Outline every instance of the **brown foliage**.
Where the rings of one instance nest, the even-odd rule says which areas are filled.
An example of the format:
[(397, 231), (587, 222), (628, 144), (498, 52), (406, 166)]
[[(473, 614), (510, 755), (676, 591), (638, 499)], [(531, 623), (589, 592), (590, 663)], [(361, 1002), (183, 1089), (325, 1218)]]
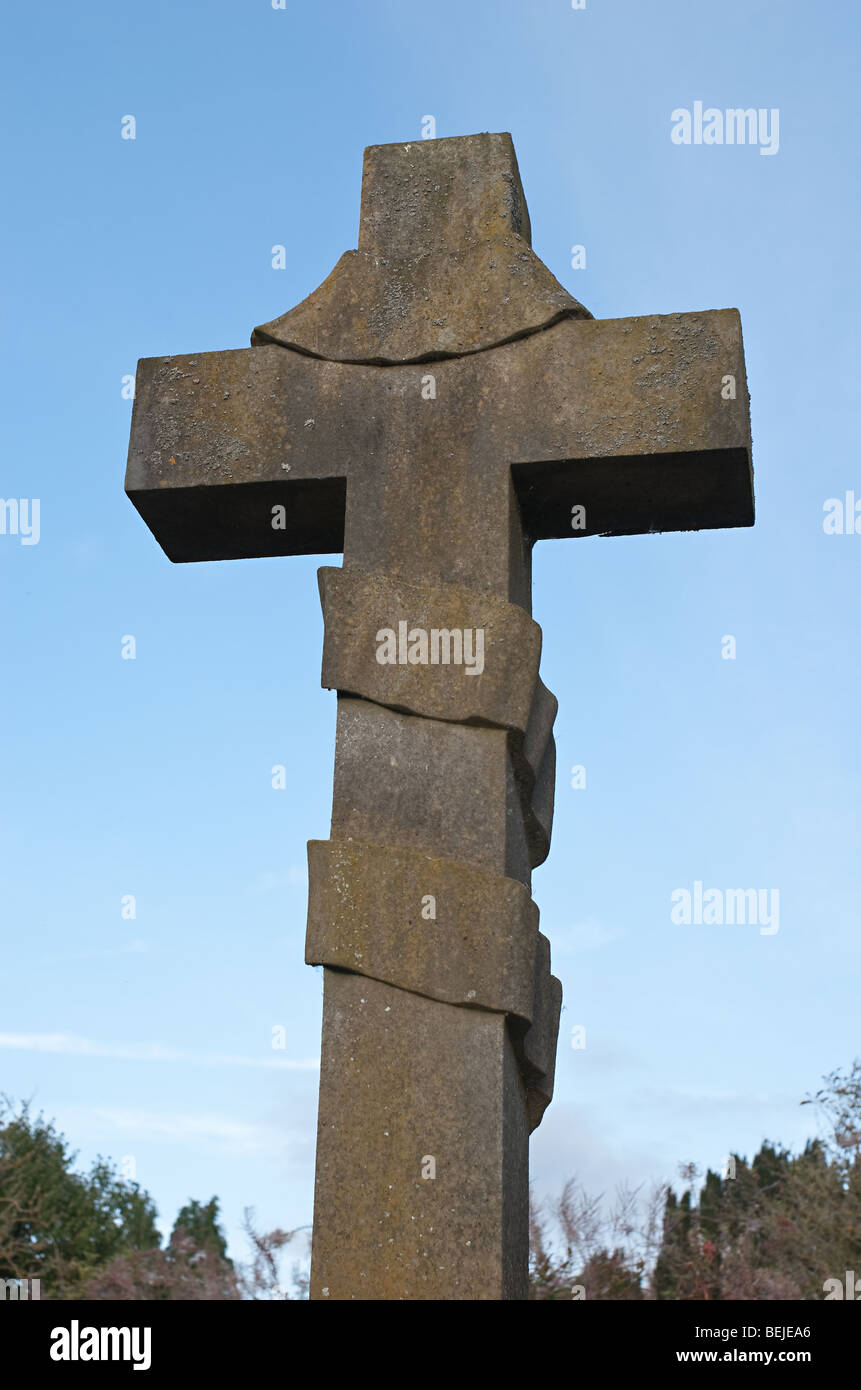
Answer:
[(241, 1299), (237, 1277), (231, 1264), (212, 1250), (197, 1250), (193, 1241), (183, 1234), (173, 1235), (168, 1248), (138, 1251), (116, 1257), (110, 1264), (85, 1285), (80, 1295), (86, 1299), (134, 1301), (164, 1300), (185, 1301), (213, 1300), (232, 1301)]

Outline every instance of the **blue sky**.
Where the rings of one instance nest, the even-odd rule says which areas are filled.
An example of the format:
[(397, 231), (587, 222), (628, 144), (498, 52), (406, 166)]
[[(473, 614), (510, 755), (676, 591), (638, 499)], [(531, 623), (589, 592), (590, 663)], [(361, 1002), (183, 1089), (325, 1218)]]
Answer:
[[(535, 552), (534, 614), (544, 629), (543, 679), (560, 699), (556, 820), (550, 857), (532, 883), (565, 992), (554, 1102), (531, 1144), (539, 1195), (578, 1175), (592, 1192), (673, 1175), (683, 1159), (717, 1167), (729, 1150), (750, 1154), (765, 1137), (800, 1144), (814, 1121), (799, 1099), (859, 1050), (859, 535), (825, 535), (823, 503), (861, 489), (858, 419), (857, 122), (859, 11), (851, 4), (605, 0), (421, 5), (205, 0), (127, 6), (47, 2), (9, 17), (4, 79), (5, 302), (2, 497), (40, 500), (39, 544), (2, 534), (2, 958), (0, 1090), (43, 1106), (82, 1154), (132, 1157), (168, 1228), (186, 1198), (219, 1195), (235, 1255), (244, 1205), (265, 1225), (310, 1223), (322, 974), (303, 966), (306, 839), (328, 837), (336, 697), (319, 687), (322, 627), (313, 557), (171, 566), (122, 492), (131, 408), (120, 387), (139, 357), (246, 346), (251, 330), (309, 294), (356, 239), (363, 146), (418, 138), (428, 113), (440, 137), (505, 129), (513, 134), (539, 256), (598, 318), (735, 306), (741, 310), (752, 410), (758, 522), (753, 530), (544, 543)], [(672, 923), (670, 893), (694, 884), (779, 890), (780, 930)], [(671, 112), (694, 105), (779, 109), (780, 149), (673, 144)], [(272, 765), (287, 767), (287, 789), (271, 788)], [(586, 269), (571, 269), (572, 245), (586, 246)], [(571, 788), (572, 765), (586, 766), (586, 789)], [(123, 636), (136, 637), (136, 660), (121, 659)], [(286, 269), (272, 269), (272, 246), (286, 246)], [(136, 139), (121, 139), (123, 116), (135, 115)], [(586, 1027), (586, 1049), (570, 1047), (573, 1026)], [(736, 637), (735, 660), (720, 656), (725, 635)], [(135, 920), (120, 915), (127, 894), (136, 898)]]

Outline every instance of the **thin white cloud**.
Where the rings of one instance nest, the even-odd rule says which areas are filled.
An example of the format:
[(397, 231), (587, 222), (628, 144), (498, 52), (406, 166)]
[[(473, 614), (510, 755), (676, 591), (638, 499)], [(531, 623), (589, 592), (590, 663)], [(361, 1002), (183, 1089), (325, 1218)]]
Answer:
[[(66, 963), (72, 961), (115, 958), (126, 956), (130, 954), (139, 954), (148, 952), (150, 948), (149, 943), (141, 939), (135, 939), (119, 947), (104, 949), (96, 949), (44, 956), (31, 958), (31, 964), (42, 966), (49, 964)], [(22, 965), (28, 963), (24, 961)]]
[(234, 1152), (250, 1155), (269, 1151), (277, 1141), (278, 1135), (263, 1127), (212, 1114), (162, 1113), (135, 1108), (94, 1108), (88, 1112), (96, 1125), (117, 1131), (131, 1138), (145, 1140), (167, 1140), (172, 1143), (193, 1143), (201, 1141), (221, 1145)]
[(598, 949), (620, 938), (623, 934), (619, 929), (606, 926), (590, 919), (586, 921), (557, 929), (551, 929), (550, 936), (552, 952), (563, 954), (573, 953)]
[(214, 1053), (196, 1053), (155, 1044), (131, 1046), (101, 1043), (72, 1034), (22, 1034), (0, 1033), (0, 1049), (78, 1056), (105, 1057), (119, 1060), (183, 1062), (193, 1065), (212, 1066), (235, 1066), (268, 1069), (310, 1071), (319, 1069), (319, 1058), (295, 1060), (278, 1057), (264, 1057), (256, 1058)]
[(632, 1105), (642, 1098), (649, 1104), (663, 1102), (672, 1103), (676, 1101), (709, 1107), (726, 1106), (741, 1112), (748, 1111), (758, 1115), (771, 1108), (781, 1109), (785, 1106), (798, 1106), (798, 1097), (790, 1092), (780, 1092), (746, 1091), (714, 1087), (674, 1084), (659, 1088), (643, 1088), (627, 1102)]

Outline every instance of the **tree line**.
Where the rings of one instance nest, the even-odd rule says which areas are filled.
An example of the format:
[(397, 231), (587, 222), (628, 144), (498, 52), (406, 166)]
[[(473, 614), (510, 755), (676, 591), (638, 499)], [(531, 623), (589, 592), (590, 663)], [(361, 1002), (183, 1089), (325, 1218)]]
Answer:
[[(669, 1185), (617, 1192), (612, 1202), (589, 1194), (572, 1178), (557, 1198), (532, 1206), (530, 1228), (530, 1299), (665, 1300), (777, 1300), (837, 1298), (849, 1271), (861, 1270), (861, 1058), (846, 1071), (832, 1071), (818, 1091), (801, 1102), (818, 1109), (824, 1133), (796, 1153), (767, 1141), (750, 1161), (733, 1154), (720, 1174), (682, 1165), (680, 1191)], [(303, 1299), (308, 1297), (307, 1240), (302, 1230), (257, 1231), (251, 1207), (243, 1215), (249, 1258), (238, 1263), (228, 1256), (217, 1199), (188, 1201), (178, 1213), (169, 1236), (163, 1244), (152, 1197), (102, 1157), (81, 1172), (64, 1136), (42, 1115), (0, 1097), (0, 1280), (11, 1281), (39, 1279), (42, 1299), (175, 1300)]]

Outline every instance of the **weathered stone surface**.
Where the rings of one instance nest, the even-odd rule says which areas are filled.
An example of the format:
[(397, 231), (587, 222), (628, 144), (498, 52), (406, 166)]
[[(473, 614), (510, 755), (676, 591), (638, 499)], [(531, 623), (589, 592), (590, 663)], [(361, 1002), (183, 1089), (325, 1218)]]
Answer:
[(537, 683), (522, 749), (522, 755), (533, 776), (537, 778), (544, 760), (548, 744), (552, 737), (552, 731), (558, 708), (558, 700), (539, 678)]
[(531, 249), (529, 218), (511, 138), (507, 134), (456, 137), (440, 142), (431, 166), (421, 143), (371, 146), (365, 152), (359, 249), (345, 253), (325, 282), (298, 306), (254, 331), (251, 344), (274, 343), (333, 361), (390, 364), (425, 361), (477, 352), (542, 329), (562, 317), (592, 317), (555, 279)]
[[(476, 1300), (525, 1298), (528, 1238), (528, 1124), (525, 1091), (504, 1015), (439, 1003), (354, 974), (326, 969), (310, 1299), (314, 1300)], [(427, 1157), (434, 1159), (436, 1177), (421, 1177)]]
[(561, 286), (524, 241), (511, 235), (442, 255), (432, 253), (409, 260), (354, 251), (344, 253), (325, 282), (294, 310), (254, 330), (252, 345), (278, 344), (336, 362), (381, 364), (425, 363), (484, 350), (540, 330), (564, 317), (591, 317)]
[(461, 247), (485, 243), (500, 235), (513, 234), (531, 245), (531, 226), (513, 143), (509, 133), (485, 133), (446, 139), (438, 143), (430, 157), (424, 142), (379, 144), (365, 148), (363, 163), (359, 249), (370, 254), (410, 259), (431, 252), (444, 254)]
[(309, 842), (309, 901), (305, 962), (343, 968), (443, 1002), (513, 1014), (532, 1022), (539, 912), (522, 883), (468, 864), (398, 847), (339, 840)]
[[(340, 369), (272, 347), (141, 360), (138, 364), (125, 490), (171, 560), (190, 561), (338, 551), (343, 547), (346, 479), (343, 463), (354, 450), (375, 449), (373, 422), (363, 409), (360, 383)], [(284, 526), (273, 526), (274, 506), (284, 506)], [(356, 423), (350, 426), (340, 411), (356, 410)], [(340, 460), (328, 471), (320, 458)]]
[[(542, 335), (539, 343), (525, 342), (518, 363), (518, 386), (537, 407), (535, 431), (511, 419), (508, 450), (526, 530), (534, 540), (581, 534), (626, 534), (754, 524), (748, 391), (738, 310), (728, 310), (561, 324)], [(572, 532), (571, 505), (586, 504), (588, 525), (583, 533)], [(735, 381), (736, 399), (723, 399), (722, 386), (728, 375)]]
[[(401, 579), (325, 566), (317, 572), (325, 621), (322, 685), (368, 699), (393, 709), (445, 721), (494, 725), (526, 733), (535, 696), (541, 647), (541, 629), (518, 605), (459, 585), (413, 584)], [(398, 664), (380, 664), (381, 632), (391, 631), (398, 647)], [(413, 633), (423, 633), (427, 649), (424, 662), (409, 659)], [(459, 649), (450, 634), (460, 634), (460, 664), (455, 664)], [(541, 701), (545, 721), (547, 710), (546, 692)], [(445, 632), (445, 638), (433, 641), (432, 633)]]
[(399, 714), (366, 701), (342, 697), (338, 703), (332, 825), (332, 836), (414, 848), (482, 867), (530, 886), (530, 857), (516, 779), (505, 730), (459, 725)]
[(536, 1128), (553, 1096), (559, 1023), (562, 1000), (562, 987), (560, 981), (551, 973), (550, 942), (539, 932), (534, 979), (533, 1021), (523, 1036), (523, 1053), (526, 1064), (525, 1079), (530, 1130)]
[(531, 787), (521, 785), (521, 803), (524, 807), (525, 828), (530, 854), (530, 861), (533, 868), (543, 863), (549, 853), (555, 798), (556, 751), (555, 740), (550, 736), (538, 775)]

